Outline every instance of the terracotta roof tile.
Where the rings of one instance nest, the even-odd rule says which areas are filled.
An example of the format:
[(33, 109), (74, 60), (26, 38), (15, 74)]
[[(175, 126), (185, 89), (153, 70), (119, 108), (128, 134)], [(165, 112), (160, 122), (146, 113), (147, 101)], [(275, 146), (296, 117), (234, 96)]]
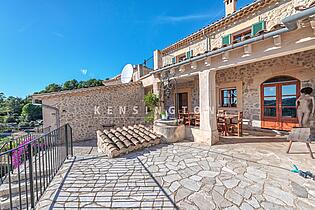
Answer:
[(97, 137), (98, 151), (105, 154), (111, 158), (120, 156), (121, 155), (144, 148), (152, 146), (160, 143), (161, 141), (159, 136), (152, 131), (146, 127), (142, 125), (135, 125), (131, 126), (101, 131), (97, 131)]

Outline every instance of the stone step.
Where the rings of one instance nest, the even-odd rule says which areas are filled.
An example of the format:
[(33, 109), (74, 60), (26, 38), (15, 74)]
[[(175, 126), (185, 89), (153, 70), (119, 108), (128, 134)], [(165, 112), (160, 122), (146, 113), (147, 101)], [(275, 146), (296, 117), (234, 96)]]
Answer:
[[(20, 206), (20, 198), (19, 194), (14, 194), (12, 198), (12, 207), (11, 209), (10, 202), (10, 198), (8, 197), (0, 197), (0, 209), (2, 210), (17, 209), (21, 209)], [(25, 192), (21, 194), (21, 199), (22, 209), (27, 209), (27, 198), (28, 196), (28, 208), (30, 208), (30, 194), (26, 197), (26, 193)]]

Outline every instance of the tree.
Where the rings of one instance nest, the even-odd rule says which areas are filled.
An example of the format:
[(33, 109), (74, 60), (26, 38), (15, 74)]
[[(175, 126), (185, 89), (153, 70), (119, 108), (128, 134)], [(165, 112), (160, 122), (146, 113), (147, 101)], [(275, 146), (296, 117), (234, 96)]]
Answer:
[(29, 103), (25, 105), (24, 105), (22, 109), (22, 116), (24, 120), (29, 122), (31, 121), (35, 121), (41, 119), (42, 119), (42, 108), (39, 106), (31, 104), (33, 103)]
[(43, 92), (45, 93), (58, 92), (62, 90), (62, 87), (59, 85), (55, 83), (51, 83), (53, 84), (48, 84), (50, 85), (46, 86), (44, 91)]
[(5, 97), (4, 93), (0, 92), (0, 105), (3, 103), (6, 97)]
[(24, 104), (24, 100), (18, 97), (15, 97), (11, 96), (7, 98), (1, 103), (0, 110), (1, 115), (15, 115), (17, 116), (21, 114), (22, 108)]
[(73, 79), (73, 80), (66, 81), (63, 86), (63, 90), (70, 90), (77, 89), (79, 84), (77, 80)]
[(103, 85), (102, 80), (92, 79), (88, 80), (86, 82), (87, 87), (91, 87), (102, 86)]

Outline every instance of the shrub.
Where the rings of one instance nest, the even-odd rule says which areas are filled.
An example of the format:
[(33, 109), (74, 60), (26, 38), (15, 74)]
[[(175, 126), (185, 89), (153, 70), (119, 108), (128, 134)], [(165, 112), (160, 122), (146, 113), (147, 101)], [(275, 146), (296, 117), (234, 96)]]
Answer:
[(145, 106), (148, 108), (148, 113), (146, 117), (145, 118), (145, 122), (148, 123), (152, 123), (154, 120), (154, 116), (155, 108), (158, 107), (159, 103), (159, 97), (155, 94), (151, 92), (148, 92), (144, 97)]
[(16, 123), (17, 121), (17, 119), (13, 116), (5, 116), (4, 119), (4, 123)]

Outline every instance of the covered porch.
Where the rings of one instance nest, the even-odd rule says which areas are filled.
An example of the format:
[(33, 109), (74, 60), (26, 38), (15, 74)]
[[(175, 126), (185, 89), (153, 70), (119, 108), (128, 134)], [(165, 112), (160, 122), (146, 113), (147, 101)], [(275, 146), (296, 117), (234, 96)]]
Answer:
[[(166, 67), (154, 73), (153, 86), (153, 93), (164, 94), (160, 88), (165, 79), (176, 79), (175, 86), (167, 100), (163, 98), (162, 109), (167, 109), (171, 106), (175, 107), (174, 117), (178, 118), (180, 111), (180, 105), (187, 106), (187, 112), (195, 111), (194, 106), (198, 106), (198, 110), (200, 118), (200, 125), (191, 129), (190, 133), (196, 142), (206, 142), (212, 146), (220, 140), (219, 136), (217, 120), (218, 111), (222, 111), (228, 114), (235, 114), (242, 113), (242, 121), (244, 130), (268, 129), (277, 131), (289, 131), (294, 127), (298, 125), (296, 101), (300, 94), (301, 87), (310, 87), (315, 89), (315, 75), (314, 68), (315, 64), (314, 37), (313, 30), (309, 27), (305, 27), (294, 32), (290, 32), (268, 39), (241, 47), (200, 59), (192, 58), (190, 62), (183, 62), (170, 67)], [(310, 121), (310, 127), (314, 127), (314, 117)]]

